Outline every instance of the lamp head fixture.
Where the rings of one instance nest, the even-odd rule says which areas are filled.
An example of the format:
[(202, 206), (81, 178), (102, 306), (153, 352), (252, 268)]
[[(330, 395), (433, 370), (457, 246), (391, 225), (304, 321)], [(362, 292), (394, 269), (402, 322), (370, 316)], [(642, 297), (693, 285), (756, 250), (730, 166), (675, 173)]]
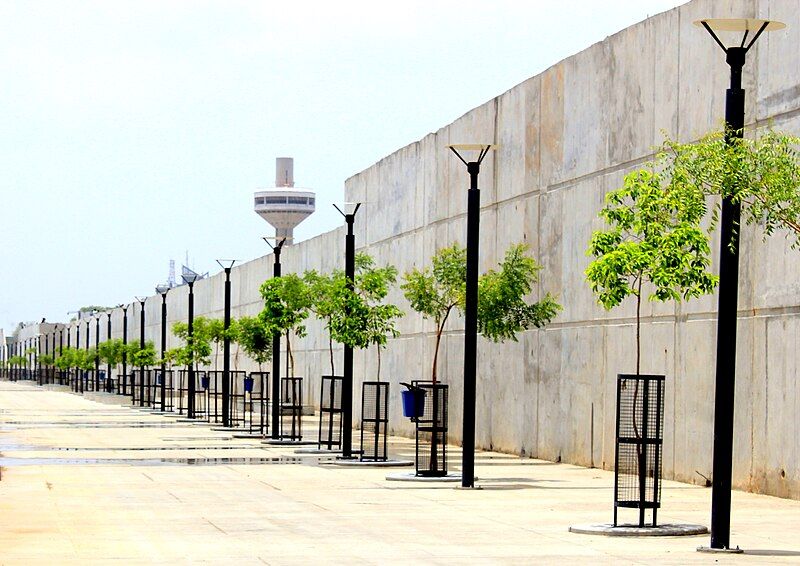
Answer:
[[(768, 31), (775, 31), (786, 28), (786, 24), (782, 22), (774, 20), (767, 20), (747, 18), (734, 18), (722, 19), (709, 18), (698, 20), (693, 22), (696, 27), (704, 27), (724, 52), (728, 53), (730, 49), (739, 50), (743, 50), (745, 54), (753, 45), (763, 32)], [(739, 46), (727, 47), (719, 38), (715, 32), (744, 32)], [(751, 32), (755, 32), (752, 38), (748, 44), (747, 40)]]

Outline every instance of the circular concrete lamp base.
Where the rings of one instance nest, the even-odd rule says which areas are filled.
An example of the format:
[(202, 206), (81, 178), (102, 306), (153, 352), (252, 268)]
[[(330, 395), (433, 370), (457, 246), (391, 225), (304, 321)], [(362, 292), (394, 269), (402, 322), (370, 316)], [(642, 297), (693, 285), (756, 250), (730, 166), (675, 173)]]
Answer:
[(722, 554), (741, 554), (745, 551), (737, 546), (736, 548), (715, 548), (703, 546), (699, 546), (696, 550), (701, 553)]
[(425, 476), (418, 476), (413, 472), (401, 472), (403, 473), (388, 474), (385, 479), (388, 481), (401, 481), (427, 483), (448, 483), (461, 482), (462, 478), (462, 473), (451, 472), (444, 476), (431, 477)]
[(343, 459), (339, 459), (320, 463), (324, 465), (344, 467), (376, 467), (380, 468), (387, 467), (402, 467), (414, 465), (414, 461), (402, 460), (370, 461), (363, 461), (356, 459), (347, 460)]
[(273, 439), (269, 440), (262, 441), (263, 444), (278, 446), (294, 446), (311, 445), (315, 445), (319, 443), (317, 441), (307, 440), (290, 440)]
[(624, 524), (616, 526), (610, 523), (604, 523), (602, 524), (596, 524), (574, 525), (569, 527), (569, 531), (573, 533), (605, 536), (634, 537), (677, 536), (694, 536), (707, 534), (708, 530), (706, 526), (693, 524), (664, 524), (653, 527), (640, 527), (630, 524)]
[(336, 456), (342, 453), (342, 449), (333, 449), (307, 448), (300, 448), (294, 451), (295, 454), (318, 455), (327, 455)]

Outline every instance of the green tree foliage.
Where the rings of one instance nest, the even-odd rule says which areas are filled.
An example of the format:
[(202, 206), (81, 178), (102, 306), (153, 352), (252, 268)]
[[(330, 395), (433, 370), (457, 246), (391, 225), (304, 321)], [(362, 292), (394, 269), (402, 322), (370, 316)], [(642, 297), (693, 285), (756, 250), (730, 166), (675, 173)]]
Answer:
[(347, 283), (346, 278), (342, 278), (341, 284), (335, 284), (335, 299), (330, 301), (338, 307), (331, 310), (329, 329), (334, 340), (355, 348), (367, 348), (373, 345), (377, 347), (377, 380), (380, 381), (381, 351), (386, 345), (389, 337), (397, 337), (396, 322), (403, 314), (397, 306), (383, 302), (397, 278), (397, 270), (394, 266), (376, 267), (373, 258), (365, 254), (357, 254), (355, 258), (355, 275), (352, 290)]
[(346, 279), (343, 270), (336, 270), (330, 274), (320, 274), (315, 270), (311, 270), (304, 273), (303, 280), (307, 287), (310, 303), (309, 309), (317, 318), (323, 322), (328, 333), (329, 356), (331, 375), (335, 375), (335, 368), (333, 350), (333, 336), (331, 330), (332, 319), (335, 314), (343, 309), (343, 294), (346, 288)]
[(538, 278), (541, 267), (534, 259), (526, 255), (529, 249), (527, 245), (517, 243), (508, 249), (498, 271), (491, 270), (480, 277), (478, 293), (478, 331), (485, 337), (494, 342), (509, 340), (517, 341), (517, 333), (533, 327), (540, 328), (549, 323), (560, 311), (561, 307), (549, 292), (539, 302), (527, 303), (524, 298), (531, 293)]
[(441, 249), (432, 257), (432, 267), (421, 270), (415, 268), (404, 275), (404, 283), (400, 286), (412, 309), (420, 313), (424, 318), (432, 320), (436, 326), (436, 339), (432, 371), (432, 382), (437, 383), (437, 366), (439, 348), (445, 325), (453, 309), (463, 313), (465, 299), (466, 265), (466, 250), (457, 244)]
[(271, 327), (262, 320), (261, 317), (241, 317), (236, 324), (238, 330), (237, 337), (238, 343), (247, 355), (259, 365), (259, 371), (262, 371), (262, 364), (268, 362), (272, 357), (273, 351), (272, 347), (273, 333)]
[(214, 364), (215, 372), (218, 368), (219, 352), (220, 345), (224, 342), (227, 333), (224, 327), (224, 321), (217, 319), (209, 319), (201, 318), (201, 326), (200, 331), (206, 334), (210, 343), (213, 343), (215, 352), (214, 357)]
[(9, 358), (9, 364), (13, 366), (22, 367), (27, 367), (28, 361), (25, 356), (16, 355)]
[(74, 349), (70, 347), (64, 348), (59, 356), (55, 361), (55, 364), (58, 369), (65, 371), (76, 366), (73, 362)]
[(623, 187), (606, 194), (606, 204), (599, 214), (607, 222), (607, 228), (593, 233), (589, 245), (588, 254), (595, 257), (586, 270), (586, 277), (600, 304), (607, 310), (617, 306), (629, 295), (636, 296), (636, 374), (640, 373), (641, 340), (640, 335), (640, 316), (643, 283), (649, 283), (651, 290), (648, 299), (661, 301), (687, 299), (712, 292), (719, 279), (709, 271), (710, 253), (708, 235), (700, 226), (707, 209), (704, 192), (689, 184), (673, 181), (667, 169), (659, 168), (657, 162), (625, 175)]
[[(532, 290), (541, 268), (532, 258), (526, 256), (528, 249), (525, 245), (519, 244), (510, 247), (498, 271), (491, 270), (479, 278), (478, 293), (478, 331), (488, 339), (497, 342), (515, 338), (518, 332), (534, 327), (542, 327), (549, 322), (562, 308), (549, 293), (538, 303), (526, 303), (525, 298)], [(415, 269), (405, 274), (405, 282), (401, 286), (412, 308), (436, 324), (436, 339), (431, 381), (436, 382), (438, 353), (443, 331), (449, 316), (454, 309), (463, 315), (465, 306), (466, 276), (466, 250), (458, 244), (437, 251), (432, 260), (432, 268), (420, 271)]]
[(303, 279), (295, 274), (290, 274), (277, 278), (272, 278), (263, 283), (260, 290), (265, 306), (258, 316), (262, 324), (266, 325), (271, 334), (282, 334), (286, 336), (287, 344), (287, 374), (294, 378), (294, 359), (291, 347), (290, 337), (292, 333), (299, 338), (306, 336), (306, 330), (304, 322), (308, 316), (311, 303), (308, 287)]
[(156, 366), (158, 359), (155, 347), (152, 341), (147, 341), (144, 348), (141, 348), (139, 342), (130, 343), (126, 345), (127, 358), (131, 365), (135, 367), (147, 367)]
[(107, 364), (115, 367), (122, 363), (123, 355), (126, 347), (120, 337), (116, 339), (106, 340), (99, 345), (98, 349), (98, 353), (100, 360)]
[(199, 365), (210, 363), (210, 359), (212, 350), (210, 344), (210, 336), (208, 330), (208, 320), (203, 317), (198, 317), (193, 320), (192, 336), (189, 336), (189, 332), (188, 323), (180, 322), (174, 323), (172, 330), (174, 335), (183, 341), (184, 345), (180, 349), (174, 363), (185, 366), (189, 364)]
[(798, 152), (800, 138), (767, 129), (754, 139), (731, 138), (726, 144), (724, 132), (713, 132), (695, 143), (683, 144), (667, 139), (656, 158), (670, 180), (670, 185), (681, 190), (698, 190), (708, 195), (731, 197), (736, 202), (741, 203), (744, 222), (761, 226), (765, 237), (782, 230), (792, 241), (792, 248), (800, 248), (800, 156)]
[(46, 354), (42, 354), (44, 355), (39, 356), (38, 360), (40, 365), (45, 366), (52, 366), (54, 363), (54, 358), (52, 355)]

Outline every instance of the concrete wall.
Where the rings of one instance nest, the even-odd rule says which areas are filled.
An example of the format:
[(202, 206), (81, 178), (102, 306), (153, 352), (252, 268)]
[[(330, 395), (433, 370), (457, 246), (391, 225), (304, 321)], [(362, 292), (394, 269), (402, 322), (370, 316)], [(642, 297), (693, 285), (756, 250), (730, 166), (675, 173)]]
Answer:
[[(501, 148), (485, 160), (481, 175), (481, 265), (492, 268), (511, 242), (527, 242), (544, 268), (535, 296), (548, 292), (557, 295), (565, 310), (549, 328), (524, 333), (518, 342), (497, 345), (479, 340), (477, 443), (481, 447), (606, 468), (613, 467), (615, 375), (634, 371), (634, 306), (632, 301), (609, 313), (597, 306), (583, 275), (589, 260), (584, 252), (606, 192), (620, 186), (623, 176), (646, 160), (664, 132), (687, 141), (721, 125), (728, 74), (722, 51), (691, 21), (704, 17), (757, 17), (784, 20), (789, 30), (764, 35), (748, 57), (744, 78), (748, 129), (770, 122), (782, 130), (800, 134), (800, 7), (796, 0), (695, 1), (637, 24), (551, 67), (426, 137), (399, 150), (346, 181), (347, 200), (365, 203), (357, 217), (357, 246), (402, 271), (426, 265), (437, 248), (465, 240), (467, 170), (445, 147), (449, 143), (497, 142)], [(740, 283), (740, 313), (737, 366), (734, 486), (796, 499), (800, 496), (800, 451), (794, 434), (800, 422), (800, 389), (796, 385), (800, 303), (800, 261), (781, 236), (763, 243), (756, 227), (743, 229)], [(684, 304), (647, 303), (644, 307), (644, 351), (642, 372), (667, 374), (664, 462), (665, 477), (690, 482), (702, 481), (695, 471), (711, 476), (716, 295)], [(383, 377), (392, 382), (429, 378), (433, 347), (433, 325), (410, 311), (400, 324), (402, 336), (390, 343), (383, 357)], [(451, 440), (460, 440), (462, 408), (463, 321), (457, 317), (449, 323), (440, 354), (440, 377), (451, 386)], [(343, 266), (344, 231), (339, 229), (284, 250), (284, 273)], [(311, 322), (309, 336), (296, 344), (298, 374), (306, 376), (306, 402), (316, 403), (320, 374), (327, 373), (327, 338), (318, 323)], [(258, 285), (272, 273), (271, 255), (233, 269), (234, 316), (259, 312)], [(196, 284), (196, 314), (222, 317), (223, 275)], [(186, 286), (169, 292), (169, 321), (186, 319)], [(159, 344), (160, 297), (147, 300), (147, 337)], [(375, 352), (356, 352), (356, 379), (374, 378)], [(411, 435), (412, 428), (399, 414), (399, 386), (392, 386), (392, 431)], [(129, 309), (129, 337), (138, 337), (138, 307)], [(121, 310), (113, 312), (113, 336), (121, 336)], [(409, 312), (398, 289), (390, 297)], [(241, 370), (254, 367), (242, 360)]]

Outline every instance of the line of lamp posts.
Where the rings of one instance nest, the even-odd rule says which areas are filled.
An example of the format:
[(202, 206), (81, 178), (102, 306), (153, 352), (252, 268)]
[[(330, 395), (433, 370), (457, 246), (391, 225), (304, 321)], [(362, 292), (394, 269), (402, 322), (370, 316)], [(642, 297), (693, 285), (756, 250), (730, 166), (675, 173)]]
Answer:
[[(735, 228), (739, 223), (740, 205), (728, 197), (722, 201), (716, 376), (714, 414), (713, 479), (710, 550), (730, 550), (730, 521), (735, 367), (738, 276), (738, 232)], [(455, 144), (448, 147), (466, 167), (470, 178), (467, 212), (467, 244), (464, 369), (462, 479), (462, 488), (474, 488), (474, 477), (477, 334), (477, 308), (480, 202), (478, 183), (481, 163), (495, 146), (491, 144)], [(777, 21), (737, 19), (733, 20), (700, 20), (694, 24), (704, 27), (726, 54), (726, 62), (730, 68), (730, 86), (726, 92), (725, 124), (727, 143), (743, 136), (745, 113), (745, 92), (740, 83), (746, 54), (763, 32), (781, 29), (786, 26)], [(352, 423), (353, 365), (353, 348), (345, 346), (342, 399), (343, 423)], [(358, 205), (343, 213), (347, 225), (345, 269), (349, 284), (353, 285), (355, 245), (353, 227)], [(229, 362), (230, 344), (227, 337), (224, 342), (223, 395), (223, 425), (229, 426)], [(273, 345), (272, 399), (279, 399), (280, 353), (280, 335), (275, 335)], [(218, 260), (225, 273), (225, 329), (230, 325), (230, 275), (234, 260)], [(744, 31), (740, 46), (726, 47), (714, 31)], [(155, 289), (162, 297), (162, 311), (161, 348), (163, 356), (166, 346), (166, 298), (169, 288), (160, 286)], [(189, 287), (188, 334), (192, 335), (193, 311), (193, 287), (197, 276), (183, 277)], [(342, 458), (352, 458), (352, 429), (344, 426), (342, 442)], [(194, 416), (194, 369), (191, 363), (188, 367), (189, 400), (188, 417)], [(280, 256), (284, 238), (273, 245), (274, 263), (273, 277), (281, 276)], [(272, 403), (272, 438), (279, 434), (279, 404)], [(140, 344), (144, 348), (145, 298), (137, 298), (141, 305)], [(120, 305), (123, 310), (123, 340), (127, 342), (127, 306)], [(161, 411), (165, 409), (165, 380), (161, 379)], [(478, 153), (474, 160), (463, 159), (461, 152)], [(111, 312), (108, 312), (108, 336), (111, 334)], [(63, 328), (60, 333), (59, 348), (63, 347)], [(750, 42), (746, 43), (750, 30), (755, 32)], [(99, 339), (99, 316), (96, 331), (96, 344)], [(89, 324), (87, 320), (87, 350), (89, 342)], [(78, 344), (80, 328), (78, 324), (76, 340)], [(123, 376), (127, 369), (123, 360)], [(141, 379), (142, 401), (144, 384)]]

